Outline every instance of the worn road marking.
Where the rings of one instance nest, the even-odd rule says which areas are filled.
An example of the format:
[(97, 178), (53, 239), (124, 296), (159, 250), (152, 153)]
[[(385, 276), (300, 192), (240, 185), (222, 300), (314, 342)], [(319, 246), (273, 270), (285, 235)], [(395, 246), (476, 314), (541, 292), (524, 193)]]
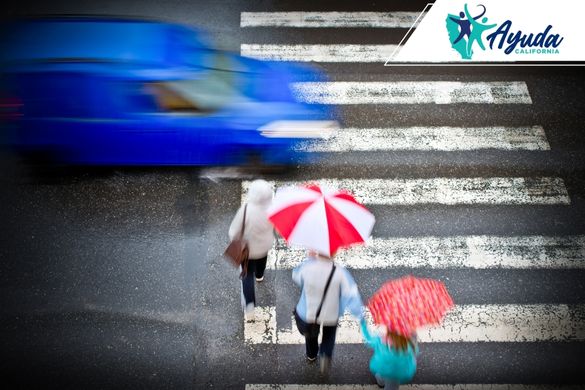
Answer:
[[(582, 390), (582, 385), (536, 385), (514, 384), (456, 384), (452, 385), (448, 384), (407, 384), (400, 385), (400, 389), (405, 390)], [(378, 385), (343, 384), (339, 385), (329, 384), (318, 385), (314, 384), (296, 385), (298, 384), (246, 384), (246, 390), (379, 390)]]
[(308, 28), (408, 28), (413, 26), (421, 14), (420, 12), (241, 12), (240, 27), (285, 27)]
[[(489, 304), (487, 305), (459, 305), (447, 314), (441, 326), (423, 329), (418, 332), (418, 341), (423, 342), (530, 342), (551, 341), (555, 342), (578, 341), (585, 341), (585, 305), (567, 305), (541, 304), (523, 305), (511, 304), (507, 305)], [(300, 335), (294, 324), (294, 318), (290, 318), (285, 328), (276, 326), (274, 307), (256, 307), (256, 320), (253, 326), (245, 323), (245, 342), (253, 344), (304, 344), (304, 337)], [(358, 322), (347, 314), (339, 323), (335, 343), (346, 344), (358, 344), (363, 342)]]
[(514, 81), (508, 82), (469, 82), (433, 81), (363, 82), (341, 81), (337, 82), (300, 82), (290, 84), (293, 91), (298, 99), (305, 102), (317, 104), (420, 104), (428, 103), (445, 104), (467, 103), (508, 104), (528, 104), (532, 103), (526, 83)]
[(413, 127), (391, 128), (344, 128), (337, 131), (326, 141), (315, 142), (307, 141), (295, 149), (306, 152), (342, 152), (365, 151), (413, 150), (434, 151), (454, 151), (487, 149), (544, 151), (550, 149), (544, 130), (541, 126), (511, 127), (468, 127)]
[(287, 44), (242, 44), (240, 50), (242, 56), (265, 60), (280, 61), (317, 62), (346, 62), (359, 63), (384, 62), (397, 50), (397, 45), (371, 45), (349, 44), (297, 44), (293, 45)]
[[(395, 205), (438, 204), (452, 205), (461, 204), (488, 204), (511, 205), (536, 204), (571, 204), (564, 182), (561, 178), (553, 177), (516, 178), (498, 177), (494, 178), (441, 178), (419, 179), (322, 179), (310, 180), (321, 185), (348, 190), (363, 204)], [(301, 185), (301, 182), (283, 182), (271, 182), (276, 188), (286, 185)], [(242, 201), (245, 197), (250, 181), (242, 181)]]
[(256, 307), (255, 309), (256, 321), (248, 321), (244, 320), (244, 338), (246, 343), (253, 344), (267, 344), (265, 343), (273, 344), (277, 343), (276, 325), (276, 312), (275, 307)]
[[(336, 261), (349, 269), (425, 268), (445, 269), (450, 268), (497, 269), (585, 269), (585, 236), (550, 237), (544, 236), (519, 236), (515, 237), (493, 236), (456, 236), (452, 237), (406, 237), (372, 238), (363, 246), (356, 246), (340, 252), (336, 256)], [(271, 269), (291, 269), (300, 264), (306, 257), (306, 250), (289, 248), (283, 240), (278, 240), (276, 247), (269, 252), (267, 267)]]

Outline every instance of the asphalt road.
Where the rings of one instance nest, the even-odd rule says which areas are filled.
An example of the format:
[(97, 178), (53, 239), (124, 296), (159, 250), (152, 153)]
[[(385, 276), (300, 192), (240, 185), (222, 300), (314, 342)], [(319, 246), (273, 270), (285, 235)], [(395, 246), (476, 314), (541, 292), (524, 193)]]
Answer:
[[(238, 275), (220, 256), (227, 242), (227, 228), (241, 201), (241, 178), (211, 179), (196, 168), (76, 169), (41, 176), (32, 174), (10, 154), (3, 153), (0, 180), (1, 365), (3, 388), (244, 388), (246, 384), (374, 384), (367, 365), (371, 352), (359, 344), (337, 345), (332, 375), (324, 379), (315, 366), (305, 364), (302, 345), (252, 344), (245, 341)], [(368, 205), (377, 218), (373, 237), (444, 237), (474, 235), (514, 236), (537, 235), (566, 237), (585, 235), (585, 76), (582, 68), (554, 67), (384, 67), (380, 64), (319, 63), (333, 81), (524, 81), (533, 103), (529, 105), (459, 104), (346, 105), (339, 108), (344, 128), (431, 126), (472, 127), (542, 125), (551, 150), (537, 151), (500, 150), (440, 151), (360, 151), (324, 153), (318, 165), (297, 168), (281, 176), (252, 175), (277, 180), (312, 180), (321, 178), (392, 179), (499, 177), (562, 177), (571, 203), (567, 205), (460, 204)], [(204, 1), (127, 1), (23, 2), (6, 10), (6, 14), (80, 13), (141, 16), (166, 19), (209, 29), (220, 47), (238, 52), (242, 43), (372, 44), (397, 43), (405, 29), (390, 29), (388, 34), (367, 28), (348, 29), (240, 28), (241, 11), (419, 11), (426, 2)], [(415, 384), (585, 384), (585, 319), (580, 319), (577, 339), (530, 342), (439, 342), (422, 344)], [(352, 270), (364, 298), (369, 298), (384, 280), (409, 273), (441, 279), (460, 305), (518, 304), (585, 305), (585, 254), (581, 245), (580, 265), (574, 268), (534, 269), (405, 268)], [(290, 279), (290, 270), (269, 270), (264, 283), (256, 288), (262, 306), (276, 306), (278, 327), (291, 327), (289, 314), (299, 293)]]

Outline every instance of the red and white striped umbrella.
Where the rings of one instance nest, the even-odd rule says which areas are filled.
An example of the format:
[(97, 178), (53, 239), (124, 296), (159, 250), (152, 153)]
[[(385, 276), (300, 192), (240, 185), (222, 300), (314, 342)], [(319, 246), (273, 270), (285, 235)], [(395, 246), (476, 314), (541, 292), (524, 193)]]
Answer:
[(314, 184), (308, 184), (303, 186), (287, 187), (280, 188), (276, 193), (271, 207), (268, 211), (269, 219), (277, 230), (284, 238), (289, 245), (298, 246), (313, 250), (327, 256), (333, 256), (339, 248), (347, 247), (353, 244), (362, 243), (370, 236), (376, 218), (347, 191), (332, 189)]

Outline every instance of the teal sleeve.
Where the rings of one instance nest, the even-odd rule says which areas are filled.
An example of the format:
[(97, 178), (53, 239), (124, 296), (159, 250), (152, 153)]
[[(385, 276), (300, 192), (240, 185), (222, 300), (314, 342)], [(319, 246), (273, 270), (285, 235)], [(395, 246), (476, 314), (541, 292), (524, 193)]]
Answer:
[(362, 319), (360, 322), (362, 334), (366, 343), (371, 345), (372, 343), (372, 337), (370, 333), (365, 319)]
[(361, 320), (363, 317), (363, 303), (356, 284), (355, 281), (349, 272), (343, 267), (339, 267), (339, 272), (343, 273), (343, 279), (340, 286), (341, 287), (340, 296), (340, 309), (339, 316), (342, 316), (345, 310), (348, 310), (356, 318)]
[(415, 336), (413, 340), (413, 343), (411, 347), (413, 351), (413, 354), (415, 357), (419, 355), (419, 351), (418, 342), (416, 336)]

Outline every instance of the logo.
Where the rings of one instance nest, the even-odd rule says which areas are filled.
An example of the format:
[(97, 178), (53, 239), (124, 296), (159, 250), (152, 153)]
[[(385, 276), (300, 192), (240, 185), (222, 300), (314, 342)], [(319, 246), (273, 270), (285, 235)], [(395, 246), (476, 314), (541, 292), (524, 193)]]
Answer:
[(484, 16), (487, 10), (484, 5), (478, 4), (472, 14), (469, 10), (467, 3), (458, 15), (448, 14), (446, 24), (449, 38), (452, 48), (460, 54), (462, 59), (471, 60), (474, 53), (474, 45), (485, 51), (486, 47), (483, 41), (483, 33), (497, 26), (497, 29), (486, 37), (490, 50), (503, 50), (506, 55), (514, 53), (518, 55), (531, 54), (560, 54), (558, 47), (565, 38), (551, 32), (553, 26), (549, 24), (543, 31), (537, 34), (531, 33), (527, 34), (520, 31), (512, 32), (512, 20), (507, 20), (498, 26), (497, 24), (488, 24), (488, 18)]
[[(486, 12), (486, 7), (481, 4), (477, 6), (484, 9), (477, 15), (472, 17), (466, 3), (463, 11), (459, 12), (459, 15), (455, 15), (449, 14), (447, 18), (447, 29), (452, 47), (461, 55), (462, 59), (471, 59), (473, 54), (473, 46), (475, 42), (483, 50), (485, 50), (485, 46), (482, 40), (482, 33), (494, 27), (498, 24), (487, 24), (488, 18), (484, 16)], [(481, 18), (481, 23), (477, 21)]]

